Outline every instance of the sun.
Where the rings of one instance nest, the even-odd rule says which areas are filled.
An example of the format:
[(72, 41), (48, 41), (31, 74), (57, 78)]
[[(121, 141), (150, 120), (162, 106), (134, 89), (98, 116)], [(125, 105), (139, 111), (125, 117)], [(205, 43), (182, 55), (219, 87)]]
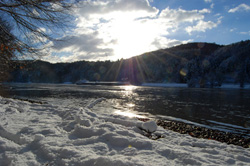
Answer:
[(116, 29), (117, 40), (117, 44), (114, 48), (115, 55), (118, 57), (127, 58), (137, 55), (141, 54), (144, 52), (148, 51), (147, 48), (149, 48), (152, 42), (152, 38), (149, 37), (152, 30), (151, 31), (143, 25), (143, 23), (138, 22), (134, 20), (127, 20), (126, 22), (120, 23)]
[(152, 42), (154, 42), (155, 38), (156, 35), (157, 37), (157, 31), (153, 31), (156, 29), (155, 25), (148, 21), (141, 19), (137, 19), (130, 13), (115, 13), (111, 20), (105, 25), (107, 27), (102, 27), (103, 29), (103, 35), (102, 37), (116, 42), (112, 43), (112, 46), (111, 46), (114, 51), (114, 55), (113, 59), (115, 60), (123, 58), (124, 59), (129, 58), (133, 56), (139, 55), (145, 52), (150, 51), (157, 48), (152, 46)]

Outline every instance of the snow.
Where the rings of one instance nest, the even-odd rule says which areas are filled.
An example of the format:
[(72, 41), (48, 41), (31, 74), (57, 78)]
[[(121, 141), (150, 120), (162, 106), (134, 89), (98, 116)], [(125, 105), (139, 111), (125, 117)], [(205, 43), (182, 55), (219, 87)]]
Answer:
[(142, 124), (142, 129), (143, 129), (148, 132), (151, 133), (155, 132), (157, 129), (157, 125), (155, 121), (149, 121)]
[[(142, 86), (157, 87), (167, 87), (172, 88), (170, 87), (175, 88), (184, 88), (188, 87), (188, 85), (184, 83), (143, 83)], [(222, 84), (221, 87), (215, 87), (213, 88), (229, 89), (242, 89), (239, 84)], [(250, 89), (250, 84), (245, 84), (243, 89)]]
[[(194, 138), (188, 135), (183, 135), (172, 131), (166, 130), (156, 125), (154, 121), (144, 122), (140, 121), (135, 118), (131, 118), (117, 114), (111, 115), (107, 113), (93, 112), (92, 109), (96, 103), (104, 100), (103, 98), (92, 101), (84, 108), (69, 107), (63, 104), (58, 105), (46, 104), (39, 104), (5, 98), (0, 97), (0, 166), (15, 165), (15, 166), (60, 165), (65, 166), (69, 165), (122, 166), (139, 165), (137, 166), (164, 165), (250, 165), (250, 151), (241, 147), (218, 142), (211, 140), (200, 139)], [(142, 135), (142, 129), (164, 136), (165, 137), (157, 140), (152, 140)]]

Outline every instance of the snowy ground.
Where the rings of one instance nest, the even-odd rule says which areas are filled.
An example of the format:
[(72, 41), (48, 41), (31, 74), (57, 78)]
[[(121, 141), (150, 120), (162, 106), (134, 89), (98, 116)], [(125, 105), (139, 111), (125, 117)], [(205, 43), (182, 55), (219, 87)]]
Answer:
[(0, 166), (9, 165), (21, 166), (30, 165), (74, 165), (89, 166), (94, 165), (107, 166), (152, 165), (152, 166), (175, 165), (250, 165), (250, 150), (237, 146), (217, 142), (212, 140), (198, 139), (163, 129), (159, 126), (155, 132), (166, 137), (156, 140), (151, 140), (141, 134), (142, 132), (140, 128), (155, 131), (155, 122), (144, 123), (134, 118), (129, 118), (124, 116), (93, 112), (91, 109), (101, 100), (92, 101), (86, 108), (70, 108), (63, 105), (37, 104), (0, 97)]

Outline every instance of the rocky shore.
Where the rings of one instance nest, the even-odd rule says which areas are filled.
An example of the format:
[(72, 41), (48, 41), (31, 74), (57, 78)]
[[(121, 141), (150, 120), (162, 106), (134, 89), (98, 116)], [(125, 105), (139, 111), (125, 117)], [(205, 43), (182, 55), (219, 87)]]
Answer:
[[(244, 147), (245, 148), (250, 148), (250, 137), (246, 136), (223, 131), (210, 129), (182, 122), (165, 120), (156, 120), (156, 124), (159, 126), (163, 127), (165, 129), (174, 131), (183, 134), (188, 134), (193, 137), (200, 138), (215, 140), (224, 143), (231, 144)], [(155, 140), (157, 139), (164, 138), (164, 136), (158, 135), (153, 134), (155, 133), (150, 133), (144, 132), (144, 135), (150, 138)], [(145, 122), (151, 120), (147, 118), (138, 118), (138, 120), (143, 121)]]
[(182, 134), (188, 134), (193, 137), (200, 138), (215, 140), (221, 142), (225, 143), (230, 144), (241, 146), (245, 148), (250, 148), (250, 137), (247, 137), (243, 135), (234, 134), (234, 133), (220, 131), (206, 128), (184, 123), (182, 122), (173, 121), (161, 120), (157, 120), (157, 125), (162, 127), (165, 129), (172, 130), (176, 132), (178, 132)]

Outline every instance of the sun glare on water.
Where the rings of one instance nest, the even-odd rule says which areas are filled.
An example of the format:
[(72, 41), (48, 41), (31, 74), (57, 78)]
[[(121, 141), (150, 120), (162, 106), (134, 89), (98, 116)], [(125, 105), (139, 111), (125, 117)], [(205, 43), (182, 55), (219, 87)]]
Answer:
[(133, 117), (138, 118), (147, 118), (144, 116), (138, 115), (134, 113), (129, 111), (124, 111), (118, 110), (113, 113), (124, 116), (131, 118), (135, 118)]
[(124, 86), (124, 90), (126, 91), (130, 91), (129, 92), (134, 90), (138, 87), (131, 85), (127, 85), (129, 86)]
[[(135, 108), (135, 102), (134, 104), (133, 101), (129, 102), (128, 102), (124, 104), (124, 107), (127, 109), (117, 110), (113, 113), (123, 116), (125, 116), (131, 118), (146, 118), (145, 116), (139, 115), (135, 112), (137, 111), (133, 111), (134, 106)], [(130, 86), (130, 85), (128, 86), (122, 86), (122, 93), (128, 98), (130, 98), (133, 94), (134, 92), (133, 91), (138, 87), (134, 86)]]

